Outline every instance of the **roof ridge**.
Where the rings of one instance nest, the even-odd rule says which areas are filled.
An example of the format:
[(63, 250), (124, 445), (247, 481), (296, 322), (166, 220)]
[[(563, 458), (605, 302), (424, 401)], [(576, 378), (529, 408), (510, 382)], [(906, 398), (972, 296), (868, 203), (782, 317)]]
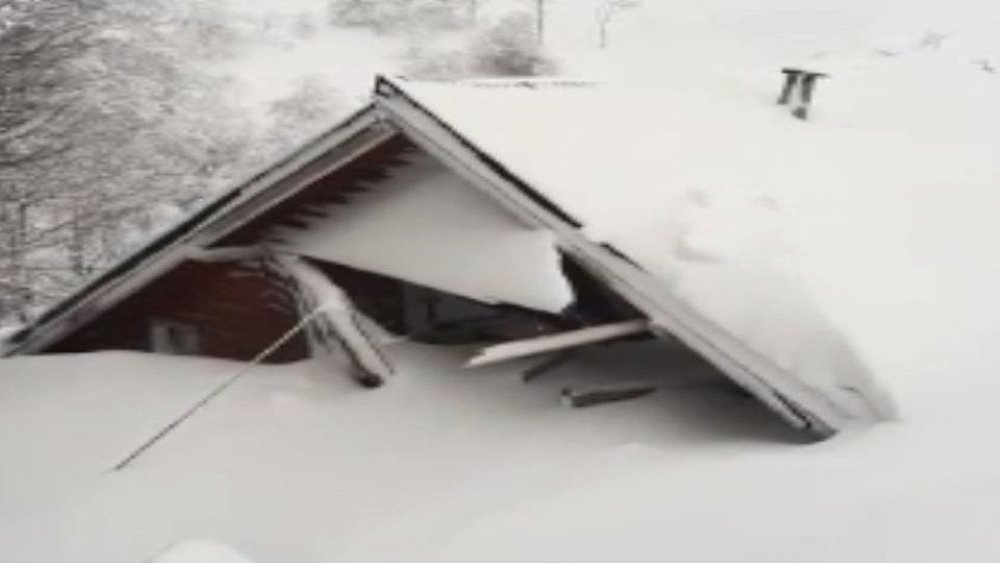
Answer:
[(580, 78), (572, 78), (556, 76), (531, 76), (463, 78), (436, 80), (413, 79), (403, 76), (394, 76), (392, 77), (383, 77), (391, 81), (414, 84), (464, 86), (478, 88), (520, 88), (533, 89), (543, 87), (576, 88), (594, 87), (601, 84), (599, 80)]

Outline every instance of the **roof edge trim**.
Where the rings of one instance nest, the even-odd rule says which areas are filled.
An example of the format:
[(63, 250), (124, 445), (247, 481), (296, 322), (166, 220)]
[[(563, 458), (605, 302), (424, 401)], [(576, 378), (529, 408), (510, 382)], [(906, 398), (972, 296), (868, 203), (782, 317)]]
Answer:
[(478, 158), (494, 172), (503, 178), (537, 204), (544, 208), (575, 228), (583, 228), (583, 223), (578, 220), (565, 210), (543, 195), (528, 183), (522, 179), (507, 166), (488, 153), (484, 151), (436, 113), (412, 96), (402, 87), (383, 75), (377, 75), (374, 92), (376, 98), (400, 98), (424, 113), (452, 136), (459, 141), (469, 150), (474, 152)]

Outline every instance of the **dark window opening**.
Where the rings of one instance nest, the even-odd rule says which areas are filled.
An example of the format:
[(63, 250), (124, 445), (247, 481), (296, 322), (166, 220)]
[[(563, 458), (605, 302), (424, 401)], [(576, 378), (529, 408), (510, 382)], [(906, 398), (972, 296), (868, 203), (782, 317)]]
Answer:
[(402, 280), (329, 262), (313, 261), (331, 280), (346, 291), (361, 312), (392, 333), (408, 336), (418, 342), (441, 344), (461, 344), (484, 343), (523, 339), (599, 324), (641, 318), (641, 313), (568, 257), (563, 257), (562, 268), (576, 296), (576, 300), (557, 315), (507, 304), (488, 304)]
[(191, 325), (157, 319), (153, 319), (150, 323), (150, 350), (157, 353), (179, 355), (197, 355), (201, 351), (199, 331), (197, 327)]

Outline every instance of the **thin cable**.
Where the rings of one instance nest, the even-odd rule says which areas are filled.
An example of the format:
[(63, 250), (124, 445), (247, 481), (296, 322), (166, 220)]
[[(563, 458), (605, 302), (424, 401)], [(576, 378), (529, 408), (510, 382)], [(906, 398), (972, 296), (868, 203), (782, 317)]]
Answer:
[(243, 367), (215, 388), (211, 392), (195, 403), (113, 467), (111, 471), (118, 471), (123, 470), (153, 446), (168, 435), (210, 402), (225, 391), (253, 369), (263, 360), (283, 345), (317, 316), (329, 307), (328, 303), (317, 308), (286, 332), (252, 360), (249, 364)]

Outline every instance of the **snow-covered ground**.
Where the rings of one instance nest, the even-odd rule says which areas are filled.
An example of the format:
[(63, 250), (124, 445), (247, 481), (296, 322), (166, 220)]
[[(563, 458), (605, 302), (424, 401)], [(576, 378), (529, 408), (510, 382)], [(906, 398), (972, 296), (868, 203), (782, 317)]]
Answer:
[[(797, 170), (760, 166), (775, 144), (760, 138), (762, 160), (729, 154), (752, 176), (733, 174), (722, 160), (704, 190), (735, 190), (732, 179), (752, 179), (766, 195), (775, 190), (817, 222), (789, 225), (823, 252), (807, 280), (837, 325), (846, 328), (901, 407), (902, 421), (837, 437), (821, 444), (804, 444), (760, 406), (672, 361), (657, 363), (659, 352), (605, 351), (527, 386), (518, 380), (518, 366), (460, 370), (469, 350), (393, 347), (400, 374), (377, 392), (360, 390), (335, 369), (313, 363), (257, 369), (124, 472), (108, 469), (240, 366), (224, 362), (116, 353), (0, 361), (0, 560), (21, 563), (125, 563), (153, 560), (182, 541), (202, 538), (227, 544), (256, 562), (411, 561), (446, 562), (768, 561), (989, 562), (999, 560), (1000, 464), (990, 433), (998, 424), (1000, 285), (998, 134), (992, 106), (999, 89), (1000, 42), (994, 39), (999, 9), (981, 2), (816, 1), (807, 8), (791, 0), (648, 2), (616, 23), (608, 52), (598, 51), (589, 9), (572, 16), (575, 2), (554, 2), (551, 47), (569, 71), (669, 93), (671, 82), (701, 80), (754, 123), (772, 118), (781, 65), (804, 64), (835, 75), (819, 89), (813, 123), (788, 122), (779, 149), (813, 165), (829, 154), (827, 174), (786, 184)], [(262, 50), (240, 68), (251, 101), (279, 97), (294, 80), (331, 66), (353, 69), (343, 91), (361, 93), (370, 83), (365, 69), (390, 58), (367, 38), (336, 40), (323, 33), (280, 51)], [(642, 400), (578, 411), (558, 408), (556, 397), (563, 380), (649, 379), (655, 364), (665, 389)], [(733, 146), (734, 132), (698, 130), (699, 115), (689, 114), (677, 136), (703, 147)], [(734, 225), (743, 219), (740, 205), (701, 217), (707, 224)], [(838, 162), (865, 163), (869, 173), (837, 166)], [(810, 200), (808, 190), (820, 186), (824, 197)], [(828, 237), (840, 224), (843, 237)]]
[[(819, 444), (805, 443), (757, 403), (737, 393), (687, 357), (663, 346), (630, 345), (598, 350), (526, 386), (519, 378), (519, 366), (460, 369), (470, 350), (397, 344), (391, 349), (400, 373), (380, 391), (361, 390), (334, 367), (313, 363), (256, 369), (123, 472), (108, 470), (155, 431), (241, 365), (235, 363), (123, 353), (17, 359), (0, 362), (0, 560), (24, 563), (129, 563), (149, 560), (181, 541), (203, 538), (226, 544), (255, 562), (412, 561), (456, 562), (657, 561), (996, 561), (1000, 544), (992, 529), (1000, 515), (999, 461), (988, 434), (1000, 418), (992, 404), (1000, 383), (975, 367), (957, 365), (946, 385), (925, 376), (941, 369), (933, 360), (908, 378), (903, 397), (919, 416)], [(645, 399), (578, 410), (558, 407), (557, 392), (564, 385), (600, 386), (611, 381), (656, 382), (662, 390)]]
[[(740, 460), (740, 452), (760, 451), (799, 456), (795, 436), (756, 402), (738, 394), (688, 357), (658, 345), (599, 351), (527, 385), (520, 381), (518, 365), (467, 371), (459, 367), (472, 351), (464, 349), (432, 349), (400, 344), (391, 349), (400, 374), (380, 391), (361, 390), (336, 368), (314, 363), (258, 368), (123, 472), (108, 469), (241, 364), (124, 353), (8, 360), (0, 363), (0, 560), (26, 563), (146, 561), (182, 539), (207, 538), (228, 544), (256, 562), (397, 560), (443, 549), (484, 519), (498, 518), (578, 484), (584, 493), (593, 481), (627, 474), (652, 462), (680, 464), (716, 459)], [(557, 391), (565, 384), (599, 385), (611, 381), (656, 382), (664, 387), (656, 395), (636, 401), (581, 410), (560, 408)]]

